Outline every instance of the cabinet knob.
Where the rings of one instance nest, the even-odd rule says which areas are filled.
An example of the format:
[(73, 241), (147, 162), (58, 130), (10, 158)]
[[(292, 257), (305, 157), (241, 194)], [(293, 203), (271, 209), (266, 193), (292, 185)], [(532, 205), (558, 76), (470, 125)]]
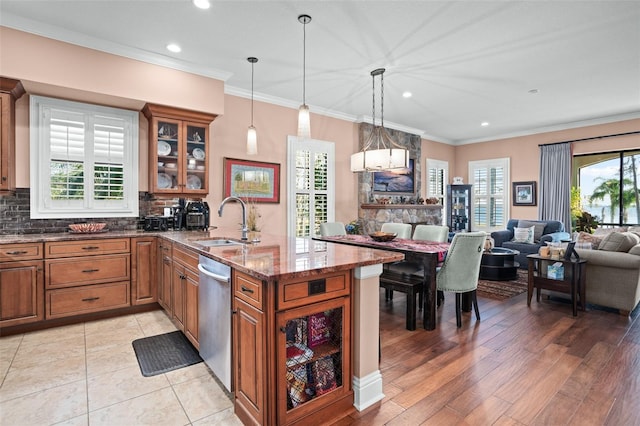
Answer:
[(7, 177), (6, 176), (2, 176), (2, 181), (7, 181)]
[(283, 326), (282, 325), (279, 329), (281, 333), (282, 332), (284, 334), (286, 334), (286, 328)]

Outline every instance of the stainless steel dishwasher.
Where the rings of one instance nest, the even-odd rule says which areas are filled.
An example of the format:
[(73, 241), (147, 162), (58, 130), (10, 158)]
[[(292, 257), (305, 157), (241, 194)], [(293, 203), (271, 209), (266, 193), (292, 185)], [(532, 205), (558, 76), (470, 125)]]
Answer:
[(205, 362), (222, 383), (228, 391), (232, 391), (231, 360), (231, 292), (230, 288), (231, 276), (231, 267), (201, 255), (199, 259), (198, 268), (200, 272), (199, 295), (199, 353)]

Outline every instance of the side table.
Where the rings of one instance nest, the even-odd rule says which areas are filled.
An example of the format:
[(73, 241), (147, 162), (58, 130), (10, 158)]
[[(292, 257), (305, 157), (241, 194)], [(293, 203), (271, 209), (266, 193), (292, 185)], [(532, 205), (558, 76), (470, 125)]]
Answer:
[[(583, 259), (577, 260), (553, 259), (546, 257), (542, 257), (537, 254), (527, 255), (528, 263), (528, 286), (527, 305), (530, 306), (534, 287), (536, 290), (536, 298), (539, 303), (540, 299), (540, 293), (542, 289), (565, 293), (570, 295), (573, 309), (573, 316), (577, 316), (577, 309), (579, 304), (581, 310), (585, 311), (586, 305), (586, 265), (587, 261)], [(564, 275), (563, 279), (555, 279), (549, 278), (547, 274), (548, 266), (558, 262), (561, 263), (564, 269)]]

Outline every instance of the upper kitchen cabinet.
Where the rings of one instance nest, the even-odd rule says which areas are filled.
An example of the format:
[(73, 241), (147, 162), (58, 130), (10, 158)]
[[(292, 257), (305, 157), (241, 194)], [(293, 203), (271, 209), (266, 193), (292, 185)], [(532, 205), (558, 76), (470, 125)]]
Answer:
[(0, 180), (0, 195), (11, 195), (15, 190), (15, 103), (25, 92), (25, 91), (20, 81), (4, 77), (0, 77)]
[(157, 194), (204, 196), (209, 192), (208, 183), (210, 144), (209, 124), (215, 119), (217, 115), (152, 104), (146, 104), (142, 111), (149, 121), (149, 192)]

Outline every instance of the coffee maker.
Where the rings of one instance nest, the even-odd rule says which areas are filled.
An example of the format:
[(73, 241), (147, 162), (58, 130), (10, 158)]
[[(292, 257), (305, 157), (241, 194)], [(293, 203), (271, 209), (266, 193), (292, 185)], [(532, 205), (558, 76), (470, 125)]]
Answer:
[(173, 211), (173, 218), (174, 230), (181, 230), (186, 229), (186, 214), (185, 199), (181, 197), (178, 201), (178, 206), (172, 207)]
[(207, 201), (192, 201), (187, 204), (186, 209), (186, 230), (208, 230), (210, 223), (210, 210)]

